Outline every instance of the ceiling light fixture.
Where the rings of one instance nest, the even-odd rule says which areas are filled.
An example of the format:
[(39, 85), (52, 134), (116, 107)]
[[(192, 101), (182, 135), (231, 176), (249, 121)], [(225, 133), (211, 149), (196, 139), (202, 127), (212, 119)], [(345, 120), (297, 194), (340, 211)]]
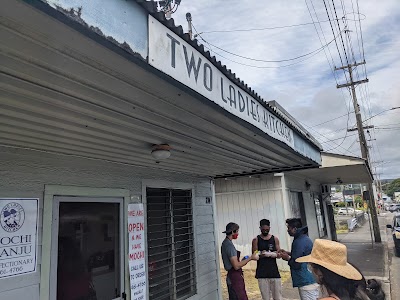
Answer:
[(151, 155), (157, 160), (164, 160), (170, 157), (171, 153), (170, 151), (172, 147), (167, 144), (160, 144), (158, 145), (153, 145)]

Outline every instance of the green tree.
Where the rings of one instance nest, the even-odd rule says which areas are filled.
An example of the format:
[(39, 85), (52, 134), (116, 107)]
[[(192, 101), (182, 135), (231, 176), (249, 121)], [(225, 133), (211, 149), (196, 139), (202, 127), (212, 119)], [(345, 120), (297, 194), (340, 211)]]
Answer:
[(393, 198), (394, 194), (394, 192), (400, 192), (400, 178), (393, 180), (388, 186), (387, 184), (385, 191), (387, 195)]
[(358, 196), (355, 196), (355, 202), (357, 205), (357, 207), (362, 207), (363, 205), (363, 200), (361, 196), (360, 195), (356, 195)]

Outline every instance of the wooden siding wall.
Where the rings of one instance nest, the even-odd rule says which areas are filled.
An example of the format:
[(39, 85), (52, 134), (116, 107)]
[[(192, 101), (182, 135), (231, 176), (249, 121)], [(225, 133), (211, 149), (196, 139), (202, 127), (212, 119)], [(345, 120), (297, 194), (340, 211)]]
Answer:
[(214, 228), (214, 213), (212, 203), (206, 203), (206, 197), (212, 197), (213, 193), (210, 180), (206, 178), (199, 178), (177, 173), (172, 173), (109, 163), (68, 156), (61, 156), (38, 152), (0, 147), (0, 197), (26, 197), (39, 198), (39, 214), (38, 269), (37, 273), (10, 278), (0, 279), (0, 299), (12, 299), (17, 300), (26, 299), (28, 294), (30, 300), (39, 300), (40, 268), (42, 258), (41, 253), (43, 222), (43, 200), (44, 188), (45, 184), (62, 185), (71, 185), (100, 188), (120, 188), (129, 189), (132, 195), (142, 195), (142, 179), (153, 180), (167, 180), (171, 182), (186, 183), (192, 184), (195, 190), (194, 197), (194, 218), (196, 245), (197, 288), (198, 294), (192, 299), (205, 299), (214, 300), (218, 298), (218, 277)]
[[(234, 243), (237, 249), (242, 252), (242, 256), (251, 254), (251, 247), (252, 239), (259, 234), (259, 221), (264, 218), (271, 220), (271, 234), (276, 235), (280, 240), (282, 248), (289, 249), (289, 239), (286, 231), (284, 207), (282, 196), (281, 177), (276, 177), (272, 175), (263, 175), (259, 178), (253, 178), (245, 177), (227, 180), (219, 179), (215, 181), (217, 213), (217, 225), (218, 241), (220, 245), (226, 236), (221, 232), (225, 230), (226, 223), (233, 222), (238, 223), (240, 227), (239, 236)], [(288, 269), (287, 263), (278, 259), (279, 268), (284, 270)], [(256, 262), (251, 262), (245, 267), (253, 269), (256, 269)], [(223, 267), (221, 259), (219, 264)]]

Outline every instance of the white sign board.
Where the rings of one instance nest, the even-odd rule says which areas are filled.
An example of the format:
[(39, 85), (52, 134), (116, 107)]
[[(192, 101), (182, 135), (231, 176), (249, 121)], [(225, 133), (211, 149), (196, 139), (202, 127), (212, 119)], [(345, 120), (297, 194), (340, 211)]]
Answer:
[(128, 218), (129, 254), (130, 285), (131, 293), (131, 300), (142, 300), (146, 299), (147, 287), (146, 265), (145, 258), (145, 245), (144, 241), (145, 237), (144, 209), (143, 204), (128, 204)]
[(294, 148), (293, 130), (290, 128), (275, 115), (270, 112), (255, 99), (228, 79), (221, 71), (190, 45), (166, 27), (159, 22), (153, 17), (149, 15), (149, 64), (174, 78), (228, 111), (232, 114), (244, 120), (260, 129), (270, 136)]
[(36, 271), (37, 257), (37, 226), (38, 204), (38, 199), (8, 198), (0, 198), (0, 279), (2, 278), (31, 273)]

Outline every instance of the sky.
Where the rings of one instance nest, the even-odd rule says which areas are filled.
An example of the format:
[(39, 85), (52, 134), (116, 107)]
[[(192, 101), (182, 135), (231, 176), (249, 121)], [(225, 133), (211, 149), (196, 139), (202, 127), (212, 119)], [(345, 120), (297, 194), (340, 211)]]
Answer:
[(304, 1), (282, 0), (277, 1), (235, 0), (226, 1), (218, 0), (207, 0), (197, 1), (183, 0), (173, 17), (176, 25), (181, 25), (187, 33), (186, 13), (191, 12), (195, 29), (199, 35), (197, 39), (242, 80), (254, 89), (266, 101), (275, 100), (303, 125), (322, 145), (325, 151), (353, 156), (361, 156), (357, 131), (347, 132), (347, 128), (354, 128), (356, 123), (353, 104), (350, 92), (347, 88), (337, 89), (335, 85), (345, 83), (349, 73), (333, 69), (350, 63), (366, 61), (366, 65), (360, 65), (353, 70), (354, 81), (369, 78), (369, 83), (356, 85), (356, 93), (364, 125), (372, 125), (376, 127), (365, 132), (369, 144), (373, 173), (380, 179), (400, 178), (400, 109), (389, 110), (400, 106), (400, 50), (400, 4), (398, 0), (386, 0), (378, 2), (374, 0), (346, 0)]

